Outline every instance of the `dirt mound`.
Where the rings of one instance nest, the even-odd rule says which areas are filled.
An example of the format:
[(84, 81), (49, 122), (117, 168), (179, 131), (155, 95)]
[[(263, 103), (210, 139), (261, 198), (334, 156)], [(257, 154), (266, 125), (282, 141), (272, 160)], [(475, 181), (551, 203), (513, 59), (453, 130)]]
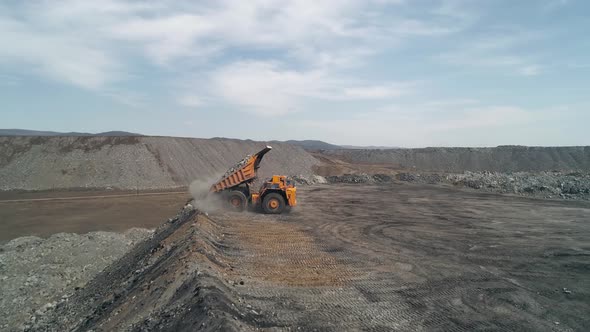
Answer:
[(32, 236), (17, 238), (0, 247), (0, 309), (0, 331), (22, 331), (33, 323), (32, 319), (36, 316), (43, 316), (45, 312), (58, 304), (66, 301), (68, 297), (104, 268), (121, 257), (136, 244), (152, 234), (147, 229), (132, 229), (124, 233), (94, 232), (82, 235), (66, 233), (55, 234), (47, 239)]
[(487, 172), (464, 172), (466, 173), (449, 175), (445, 178), (450, 183), (476, 189), (494, 192), (526, 195), (547, 198), (579, 199), (586, 200), (590, 200), (590, 174), (567, 174), (543, 172), (539, 173), (531, 173), (521, 172), (510, 174)]
[(590, 171), (590, 147), (537, 147), (503, 146), (494, 148), (434, 148), (410, 149), (360, 150), (330, 150), (322, 151), (323, 155), (329, 158), (336, 158), (354, 164), (386, 165), (390, 168), (401, 170), (408, 170), (442, 172), (489, 171), (505, 172), (528, 171)]
[(496, 172), (466, 172), (459, 174), (405, 173), (399, 173), (395, 175), (395, 179), (406, 182), (411, 182), (423, 184), (430, 184), (445, 183), (468, 188), (491, 192), (513, 194), (543, 198), (583, 200), (590, 200), (590, 174), (574, 173), (544, 172), (538, 172), (534, 173), (528, 172), (502, 173)]
[(376, 184), (391, 183), (395, 180), (420, 184), (447, 184), (490, 192), (514, 194), (544, 198), (583, 200), (590, 200), (590, 174), (549, 172), (520, 172), (510, 173), (488, 172), (466, 172), (458, 174), (454, 173), (447, 174), (408, 172), (400, 172), (393, 176), (386, 174), (373, 174), (357, 173), (326, 177), (327, 182), (332, 183), (367, 184)]
[[(63, 331), (163, 330), (172, 331), (197, 329), (207, 331), (230, 330), (242, 330), (249, 320), (256, 320), (256, 316), (244, 304), (239, 307), (235, 304), (239, 302), (226, 281), (222, 280), (215, 267), (229, 268), (220, 252), (219, 241), (219, 233), (211, 221), (188, 204), (181, 213), (158, 228), (152, 237), (139, 244), (117, 262), (111, 265), (68, 300), (59, 303), (45, 315), (37, 316), (32, 320), (34, 324), (31, 330), (36, 331), (58, 330)], [(199, 264), (204, 261), (212, 262), (209, 266)]]
[[(218, 177), (228, 168), (248, 154), (254, 153), (265, 147), (267, 143), (227, 139), (203, 139), (160, 137), (132, 137), (0, 137), (0, 190), (39, 190), (89, 188), (150, 189), (185, 187), (195, 180), (209, 181)], [(265, 157), (260, 170), (260, 177), (266, 177), (272, 174), (301, 175), (308, 176), (312, 175), (312, 167), (319, 162), (301, 148), (286, 144), (274, 143), (272, 152)]]

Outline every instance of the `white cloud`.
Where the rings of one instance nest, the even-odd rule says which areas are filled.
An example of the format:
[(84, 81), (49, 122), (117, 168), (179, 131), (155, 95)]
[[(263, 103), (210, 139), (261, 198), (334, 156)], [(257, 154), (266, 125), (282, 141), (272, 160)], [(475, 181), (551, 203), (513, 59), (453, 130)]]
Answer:
[(203, 99), (199, 97), (194, 95), (186, 95), (179, 97), (177, 101), (179, 105), (191, 108), (198, 108), (204, 105)]
[(118, 90), (113, 90), (107, 89), (104, 91), (100, 92), (100, 94), (108, 97), (121, 104), (131, 107), (136, 108), (145, 107), (147, 104), (146, 97), (143, 95), (138, 93), (126, 91)]
[(467, 106), (471, 107), (480, 103), (477, 99), (464, 98), (459, 99), (454, 99), (436, 100), (428, 101), (422, 105), (426, 108), (441, 108), (445, 109), (452, 108), (456, 108), (458, 107), (463, 108)]
[(540, 74), (541, 72), (541, 70), (539, 66), (533, 65), (527, 65), (529, 66), (525, 66), (520, 69), (520, 73), (525, 76), (535, 76)]
[[(467, 145), (488, 145), (485, 140), (490, 132), (496, 133), (512, 126), (526, 126), (531, 123), (533, 116), (531, 112), (522, 108), (511, 106), (499, 106), (481, 107), (466, 106), (462, 108), (451, 107), (447, 105), (435, 110), (417, 104), (400, 107), (392, 107), (379, 111), (371, 112), (361, 117), (345, 119), (336, 119), (329, 121), (304, 120), (296, 124), (296, 128), (307, 128), (313, 137), (325, 140), (329, 138), (341, 137), (340, 144), (363, 145), (369, 145), (378, 142), (383, 145), (413, 147), (437, 145), (442, 146), (447, 145), (466, 144), (458, 142), (442, 140), (453, 136), (461, 138), (461, 133), (477, 130), (480, 141), (470, 141)], [(344, 141), (354, 131), (354, 141)], [(435, 145), (431, 142), (440, 142)]]
[(568, 0), (545, 0), (541, 7), (543, 10), (548, 12), (556, 10), (569, 4), (571, 2)]
[[(181, 56), (201, 55), (204, 51), (205, 47), (198, 47), (196, 40), (199, 38), (204, 38), (216, 34), (215, 27), (207, 18), (199, 15), (179, 14), (166, 17), (153, 19), (137, 18), (124, 22), (109, 29), (113, 37), (143, 43), (146, 52), (157, 64), (165, 64), (175, 58)], [(209, 54), (211, 47), (206, 47)]]
[(230, 1), (165, 1), (143, 2), (123, 0), (107, 0), (99, 2), (39, 0), (0, 6), (0, 65), (18, 65), (47, 78), (97, 92), (124, 104), (137, 107), (146, 101), (129, 91), (116, 91), (114, 84), (131, 77), (130, 71), (142, 56), (154, 65), (149, 70), (179, 73), (167, 86), (186, 86), (198, 76), (200, 90), (198, 94), (188, 87), (174, 102), (187, 107), (201, 107), (205, 98), (217, 98), (256, 114), (283, 114), (304, 109), (309, 99), (336, 101), (393, 99), (412, 92), (414, 84), (392, 80), (381, 80), (371, 83), (347, 74), (346, 70), (364, 65), (369, 57), (398, 46), (412, 36), (435, 37), (456, 32), (464, 26), (464, 22), (452, 23), (458, 16), (427, 12), (421, 17), (405, 17), (398, 7), (406, 5), (404, 0), (296, 0), (287, 2), (274, 0)]
[(157, 63), (164, 64), (178, 57), (193, 56), (236, 48), (251, 48), (271, 50), (278, 50), (301, 60), (331, 64), (352, 63), (369, 52), (374, 53), (379, 44), (385, 42), (385, 46), (394, 44), (408, 35), (438, 35), (452, 32), (458, 30), (452, 25), (422, 20), (363, 14), (372, 10), (377, 12), (386, 6), (399, 5), (404, 1), (326, 0), (322, 1), (300, 0), (286, 2), (274, 0), (237, 1), (204, 1), (177, 11), (171, 11), (156, 15), (133, 17), (109, 27), (107, 31), (116, 38), (140, 44)]
[(296, 0), (287, 2), (274, 0), (230, 1), (201, 1), (197, 2), (175, 1), (140, 2), (123, 0), (109, 0), (94, 2), (69, 0), (57, 2), (37, 1), (0, 5), (0, 20), (12, 22), (14, 26), (1, 29), (0, 36), (5, 43), (2, 47), (5, 56), (11, 42), (18, 41), (21, 47), (11, 50), (10, 58), (20, 57), (24, 61), (43, 67), (53, 77), (87, 88), (95, 88), (108, 82), (118, 72), (108, 67), (129, 62), (129, 57), (144, 54), (159, 65), (169, 65), (179, 57), (208, 57), (226, 50), (246, 48), (272, 50), (291, 56), (307, 65), (348, 65), (383, 48), (393, 46), (407, 35), (438, 35), (457, 31), (453, 24), (433, 19), (404, 18), (380, 13), (386, 6), (401, 6), (405, 1), (316, 0)]
[(320, 74), (311, 72), (305, 73), (289, 70), (280, 70), (276, 64), (260, 62), (240, 62), (222, 68), (214, 73), (212, 79), (214, 93), (232, 103), (248, 111), (264, 115), (277, 114), (282, 114), (294, 111), (299, 107), (298, 97), (307, 93), (311, 83), (319, 79)]
[(518, 48), (522, 45), (528, 45), (543, 38), (542, 34), (535, 32), (527, 32), (516, 29), (500, 29), (501, 31), (493, 34), (475, 38), (461, 44), (455, 49), (433, 56), (434, 59), (440, 62), (457, 66), (496, 70), (501, 69), (507, 72), (528, 76), (537, 75), (541, 73), (540, 66), (536, 64), (533, 56), (528, 55)]
[(404, 19), (394, 24), (390, 31), (394, 34), (403, 35), (431, 36), (438, 36), (456, 32), (461, 28), (458, 26), (438, 25), (422, 21), (411, 19)]
[(374, 99), (393, 98), (401, 96), (407, 93), (407, 88), (402, 87), (398, 84), (397, 86), (392, 84), (393, 85), (372, 85), (356, 87), (345, 88), (343, 92), (344, 92), (344, 97), (349, 97), (352, 99)]
[(29, 64), (34, 65), (30, 69), (43, 75), (75, 85), (90, 89), (96, 89), (118, 76), (119, 64), (110, 54), (95, 46), (92, 42), (74, 35), (43, 35), (29, 25), (13, 20), (0, 18), (0, 63), (15, 63), (25, 66)]
[(393, 83), (378, 85), (374, 85), (362, 82), (338, 78), (321, 70), (298, 71), (286, 68), (275, 62), (246, 61), (231, 64), (216, 71), (212, 74), (212, 94), (238, 106), (240, 110), (262, 115), (279, 115), (303, 110), (305, 100), (310, 99), (330, 100), (335, 101), (396, 98), (411, 91), (411, 84)]
[(425, 125), (425, 129), (432, 131), (444, 131), (464, 129), (470, 129), (503, 126), (508, 126), (525, 122), (532, 119), (531, 113), (521, 108), (512, 106), (489, 106), (491, 107), (469, 108), (460, 112), (456, 116), (448, 118), (442, 121)]

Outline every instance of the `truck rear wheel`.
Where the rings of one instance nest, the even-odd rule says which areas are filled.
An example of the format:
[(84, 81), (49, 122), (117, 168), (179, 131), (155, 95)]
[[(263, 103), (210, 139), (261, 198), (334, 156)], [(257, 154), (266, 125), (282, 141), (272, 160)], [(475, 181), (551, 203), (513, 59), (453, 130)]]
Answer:
[(262, 203), (262, 207), (265, 213), (270, 214), (278, 214), (282, 213), (285, 207), (285, 200), (280, 194), (276, 193), (268, 193), (264, 198)]
[(243, 192), (239, 191), (230, 191), (228, 195), (227, 196), (227, 201), (228, 205), (231, 210), (241, 212), (245, 210), (247, 205), (247, 200), (246, 196)]

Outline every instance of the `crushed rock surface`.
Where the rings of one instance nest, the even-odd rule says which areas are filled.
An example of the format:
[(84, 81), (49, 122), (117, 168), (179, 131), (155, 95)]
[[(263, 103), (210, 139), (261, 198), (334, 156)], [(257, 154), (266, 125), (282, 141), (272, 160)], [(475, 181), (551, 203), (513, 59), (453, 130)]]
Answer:
[(303, 175), (296, 175), (289, 178), (293, 179), (296, 183), (298, 185), (304, 185), (323, 184), (327, 184), (328, 182), (326, 178), (322, 176), (316, 175), (307, 176)]
[[(210, 183), (215, 181), (230, 167), (249, 154), (257, 152), (266, 146), (266, 142), (259, 142), (220, 138), (206, 139), (167, 137), (0, 137), (0, 190), (103, 189), (101, 188), (150, 190), (156, 189), (186, 187), (196, 180)], [(259, 171), (259, 177), (263, 179), (274, 174), (302, 174), (309, 177), (313, 174), (312, 168), (320, 162), (300, 147), (282, 143), (274, 143), (272, 152), (266, 155)]]
[(507, 173), (487, 172), (466, 172), (462, 174), (454, 174), (448, 175), (445, 179), (453, 184), (465, 186), (471, 188), (494, 192), (536, 196), (544, 198), (583, 199), (585, 200), (590, 199), (590, 174), (574, 173), (570, 173), (566, 174), (554, 172), (526, 173), (528, 172)]
[(124, 255), (133, 246), (151, 235), (154, 232), (146, 229), (133, 228), (124, 233), (94, 232), (83, 234), (58, 233), (46, 239), (30, 236), (15, 239), (0, 247), (0, 317), (0, 331), (24, 331), (33, 324), (36, 316), (43, 316), (46, 312), (67, 299), (107, 266)]
[(514, 194), (541, 198), (560, 199), (590, 200), (590, 173), (526, 172), (504, 173), (483, 171), (485, 172), (470, 172), (445, 174), (429, 173), (399, 173), (394, 176), (383, 174), (347, 174), (339, 176), (330, 176), (325, 179), (330, 183), (388, 183), (395, 180), (405, 182), (425, 184), (434, 184), (443, 183), (485, 191), (507, 194)]
[(502, 146), (486, 148), (440, 147), (405, 149), (401, 148), (368, 150), (364, 149), (346, 149), (326, 150), (322, 151), (322, 155), (336, 158), (354, 164), (387, 165), (392, 168), (402, 170), (409, 170), (419, 172), (433, 172), (460, 173), (466, 171), (526, 172), (557, 171), (567, 172), (574, 171), (590, 171), (590, 146), (552, 147)]

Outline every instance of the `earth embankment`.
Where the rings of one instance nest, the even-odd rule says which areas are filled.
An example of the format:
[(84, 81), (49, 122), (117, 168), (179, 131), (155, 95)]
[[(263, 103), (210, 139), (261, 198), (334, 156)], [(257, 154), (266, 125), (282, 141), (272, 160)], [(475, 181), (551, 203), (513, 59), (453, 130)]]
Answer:
[[(23, 190), (82, 189), (104, 188), (141, 190), (185, 187), (195, 180), (210, 182), (246, 155), (255, 153), (266, 146), (265, 142), (260, 142), (218, 138), (210, 139), (123, 136), (118, 137), (0, 137), (0, 190)], [(272, 152), (266, 156), (259, 173), (261, 178), (273, 174), (300, 175), (311, 175), (313, 166), (319, 163), (316, 159), (299, 147), (281, 143), (274, 143)]]
[(529, 171), (590, 171), (590, 146), (568, 147), (536, 147), (514, 146), (501, 146), (493, 148), (461, 148), (457, 147), (449, 148), (393, 149), (372, 150), (354, 149), (328, 150), (320, 151), (319, 156), (355, 164), (374, 165), (385, 165), (390, 169), (444, 172), (484, 171), (506, 172)]

